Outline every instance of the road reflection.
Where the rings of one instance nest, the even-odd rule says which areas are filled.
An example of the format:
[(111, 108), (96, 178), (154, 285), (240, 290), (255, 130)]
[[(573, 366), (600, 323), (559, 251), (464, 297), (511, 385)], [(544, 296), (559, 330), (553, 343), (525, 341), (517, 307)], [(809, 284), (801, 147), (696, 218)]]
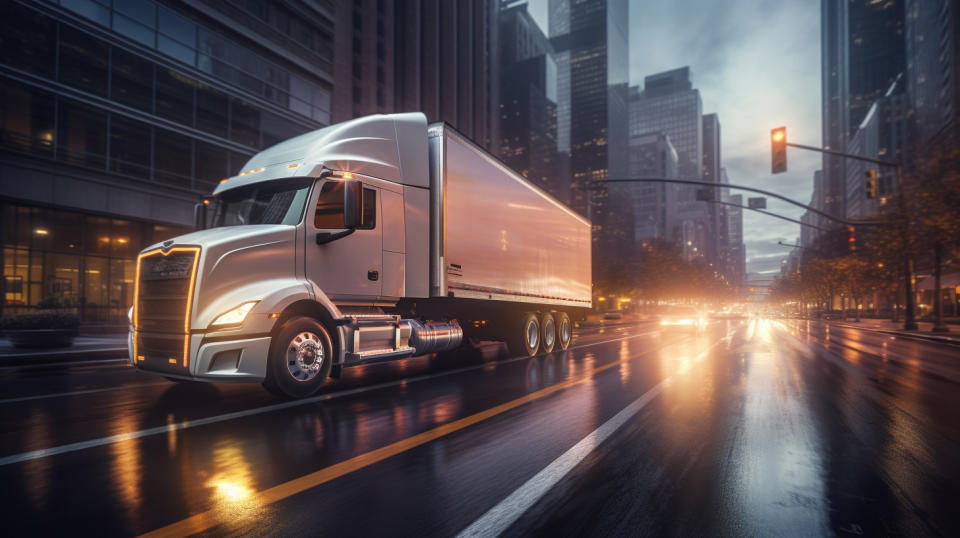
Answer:
[(732, 440), (731, 459), (734, 468), (730, 478), (730, 501), (726, 508), (748, 527), (742, 530), (745, 535), (778, 535), (787, 532), (796, 535), (830, 535), (829, 514), (825, 482), (827, 473), (821, 457), (823, 446), (806, 399), (810, 394), (794, 363), (774, 346), (771, 321), (751, 320), (745, 348), (746, 367), (742, 424)]

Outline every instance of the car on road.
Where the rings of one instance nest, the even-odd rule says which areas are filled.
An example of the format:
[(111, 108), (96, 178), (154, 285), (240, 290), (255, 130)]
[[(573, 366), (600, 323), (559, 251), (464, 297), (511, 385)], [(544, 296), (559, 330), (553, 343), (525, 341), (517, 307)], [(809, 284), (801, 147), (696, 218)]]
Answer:
[(664, 308), (659, 315), (659, 322), (661, 329), (672, 330), (679, 330), (693, 332), (697, 332), (701, 330), (705, 324), (702, 317), (695, 307), (679, 305), (672, 305)]
[(622, 320), (623, 318), (622, 314), (619, 312), (608, 312), (603, 315), (603, 320)]

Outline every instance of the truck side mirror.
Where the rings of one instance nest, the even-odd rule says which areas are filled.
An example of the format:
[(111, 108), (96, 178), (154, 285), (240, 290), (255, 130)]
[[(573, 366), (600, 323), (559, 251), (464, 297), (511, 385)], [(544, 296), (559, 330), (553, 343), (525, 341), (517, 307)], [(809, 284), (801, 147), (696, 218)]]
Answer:
[(194, 224), (196, 230), (202, 230), (206, 228), (207, 218), (207, 204), (203, 202), (195, 204), (194, 210)]
[(344, 227), (352, 230), (358, 228), (362, 222), (362, 182), (351, 179), (344, 179)]

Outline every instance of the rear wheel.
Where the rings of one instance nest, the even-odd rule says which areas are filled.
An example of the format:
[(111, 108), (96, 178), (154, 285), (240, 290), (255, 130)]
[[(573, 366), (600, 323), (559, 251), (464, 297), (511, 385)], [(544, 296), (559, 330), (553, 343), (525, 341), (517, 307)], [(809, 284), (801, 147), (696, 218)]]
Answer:
[(553, 314), (548, 312), (541, 315), (541, 339), (540, 348), (543, 352), (548, 353), (552, 352), (556, 343), (557, 327), (556, 320)]
[(536, 354), (540, 345), (541, 337), (540, 320), (536, 314), (528, 312), (519, 317), (517, 322), (512, 323), (509, 329), (511, 333), (508, 343), (511, 352), (526, 356), (532, 356)]
[(557, 312), (555, 315), (557, 327), (557, 344), (561, 350), (566, 350), (570, 345), (572, 338), (572, 322), (568, 314), (564, 312)]
[(322, 324), (311, 318), (305, 317), (294, 317), (284, 322), (280, 330), (272, 340), (266, 378), (263, 385), (273, 393), (292, 398), (303, 398), (315, 393), (325, 382), (330, 371), (333, 358), (332, 343), (328, 332)]

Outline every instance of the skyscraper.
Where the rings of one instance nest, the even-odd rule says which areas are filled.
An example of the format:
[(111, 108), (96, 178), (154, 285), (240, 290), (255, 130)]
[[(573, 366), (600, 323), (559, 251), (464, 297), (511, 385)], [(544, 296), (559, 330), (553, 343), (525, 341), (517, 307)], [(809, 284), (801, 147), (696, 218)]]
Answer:
[[(666, 226), (668, 209), (675, 202), (667, 196), (676, 192), (663, 183), (625, 183), (611, 186), (611, 199), (622, 200), (628, 205), (623, 218), (629, 218), (635, 244), (649, 238), (668, 236)], [(629, 143), (629, 176), (633, 178), (654, 177), (677, 178), (678, 155), (668, 136), (659, 132), (631, 136)]]
[[(913, 138), (916, 144), (927, 144), (933, 138), (948, 135), (943, 129), (951, 126), (955, 138), (960, 114), (960, 11), (960, 7), (954, 0), (906, 0), (906, 39), (908, 95), (911, 101)], [(949, 137), (943, 142), (956, 144), (958, 139)]]
[(336, 23), (334, 27), (334, 55), (333, 122), (337, 123), (357, 117), (379, 113), (395, 112), (395, 73), (396, 63), (394, 37), (396, 22), (394, 9), (397, 4), (383, 0), (353, 0), (337, 2), (336, 7)]
[[(902, 79), (898, 78), (881, 98), (874, 102), (848, 142), (848, 153), (874, 158), (881, 158), (899, 162), (905, 158), (908, 126), (908, 105)], [(846, 202), (846, 217), (856, 219), (865, 219), (874, 215), (893, 201), (891, 197), (897, 190), (897, 181), (895, 169), (862, 161), (850, 160), (846, 166), (845, 198)], [(876, 198), (871, 199), (867, 197), (865, 180), (867, 171), (871, 169), (877, 173), (877, 187)]]
[[(702, 115), (703, 157), (703, 181), (721, 184), (721, 132), (720, 123), (716, 113)], [(707, 259), (712, 263), (718, 263), (720, 259), (720, 254), (723, 244), (721, 220), (724, 216), (725, 206), (713, 203), (706, 204), (710, 219), (711, 226), (710, 235), (705, 246)], [(718, 190), (713, 193), (716, 199), (720, 199), (720, 194)]]
[(558, 73), (558, 140), (561, 150), (569, 146), (571, 181), (571, 205), (573, 209), (589, 217), (594, 225), (594, 279), (602, 279), (608, 265), (603, 262), (616, 251), (617, 241), (616, 235), (606, 235), (603, 230), (607, 216), (607, 189), (592, 183), (611, 177), (622, 177), (627, 171), (627, 148), (628, 18), (627, 0), (549, 0), (550, 38), (557, 55)]
[(420, 111), (425, 113), (429, 122), (444, 121), (483, 147), (492, 150), (499, 139), (497, 110), (499, 102), (497, 94), (499, 89), (497, 0), (398, 0), (393, 3), (396, 26), (392, 46), (395, 59), (395, 112)]
[(528, 12), (526, 2), (502, 4), (500, 15), (500, 64), (501, 68), (498, 112), (500, 116), (500, 140), (496, 150), (501, 159), (508, 165), (563, 202), (568, 203), (570, 188), (567, 152), (559, 152), (557, 138), (557, 68), (550, 42)]
[[(821, 0), (822, 111), (823, 147), (845, 153), (849, 139), (865, 117), (871, 105), (882, 96), (906, 66), (904, 30), (904, 0), (877, 1), (873, 0)], [(848, 163), (844, 158), (823, 154), (824, 196), (826, 211), (839, 216), (845, 215), (846, 209), (845, 199), (846, 167)]]
[(124, 321), (131, 300), (135, 255), (145, 246), (190, 230), (193, 223), (193, 205), (224, 177), (237, 173), (255, 151), (285, 139), (331, 123), (333, 11), (329, 2), (270, 3), (205, 1), (174, 3), (145, 0), (127, 3), (92, 0), (84, 2), (0, 2), (0, 212), (2, 219), (3, 306), (7, 309), (29, 308), (48, 298), (77, 309), (83, 321)]
[[(629, 119), (631, 135), (653, 132), (662, 132), (668, 135), (678, 154), (678, 175), (680, 179), (702, 180), (704, 156), (702, 106), (699, 91), (692, 87), (689, 66), (645, 77), (643, 92), (636, 88), (631, 90)], [(696, 201), (696, 187), (672, 187), (677, 204), (668, 211), (667, 238), (680, 242), (688, 259), (706, 254), (707, 246), (713, 239), (713, 225), (708, 203)]]

